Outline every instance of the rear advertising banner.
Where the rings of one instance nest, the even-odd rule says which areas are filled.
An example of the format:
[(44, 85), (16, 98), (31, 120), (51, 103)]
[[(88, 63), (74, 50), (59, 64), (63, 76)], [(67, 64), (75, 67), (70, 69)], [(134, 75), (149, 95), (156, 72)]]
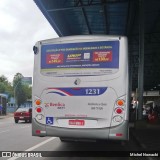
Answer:
[(57, 76), (61, 76), (68, 75), (66, 76), (85, 75), (98, 75), (114, 73), (118, 71), (119, 67), (119, 41), (100, 41), (96, 42), (88, 42), (74, 43), (56, 44), (52, 44), (42, 45), (41, 50), (41, 71), (42, 73), (51, 74)]

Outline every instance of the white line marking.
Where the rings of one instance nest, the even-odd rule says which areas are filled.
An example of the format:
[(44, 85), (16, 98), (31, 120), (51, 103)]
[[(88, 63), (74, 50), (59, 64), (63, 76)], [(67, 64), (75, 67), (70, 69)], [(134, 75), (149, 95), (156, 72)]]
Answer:
[(51, 141), (56, 138), (58, 137), (52, 137), (48, 139), (30, 148), (24, 151), (31, 151), (49, 142), (50, 141)]
[(10, 131), (11, 130), (4, 130), (6, 131), (1, 131), (0, 133), (2, 133)]
[[(24, 151), (32, 151), (41, 146), (51, 141), (56, 138), (58, 137), (52, 137), (48, 139), (30, 148)], [(20, 157), (13, 157), (8, 159), (9, 160), (15, 160), (19, 158), (22, 158)]]

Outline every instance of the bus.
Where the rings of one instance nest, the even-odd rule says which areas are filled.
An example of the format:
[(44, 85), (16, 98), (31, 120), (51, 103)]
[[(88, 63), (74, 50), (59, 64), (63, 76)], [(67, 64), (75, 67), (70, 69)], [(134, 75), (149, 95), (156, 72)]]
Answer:
[(41, 137), (50, 136), (59, 137), (61, 141), (68, 140), (115, 140), (129, 140), (129, 134), (128, 128), (129, 122), (129, 96), (128, 63), (128, 53), (127, 38), (123, 36), (80, 35), (82, 36), (69, 36), (56, 38), (37, 42), (33, 48), (34, 52), (33, 95), (32, 128), (32, 135)]

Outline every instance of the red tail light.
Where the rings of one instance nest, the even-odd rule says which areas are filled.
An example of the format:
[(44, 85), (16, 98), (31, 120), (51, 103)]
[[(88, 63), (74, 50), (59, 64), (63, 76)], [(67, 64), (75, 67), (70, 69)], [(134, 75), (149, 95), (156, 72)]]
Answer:
[(42, 108), (41, 107), (37, 107), (36, 110), (39, 114), (40, 113), (42, 112)]
[(124, 111), (120, 108), (117, 108), (116, 111), (117, 114), (120, 114)]

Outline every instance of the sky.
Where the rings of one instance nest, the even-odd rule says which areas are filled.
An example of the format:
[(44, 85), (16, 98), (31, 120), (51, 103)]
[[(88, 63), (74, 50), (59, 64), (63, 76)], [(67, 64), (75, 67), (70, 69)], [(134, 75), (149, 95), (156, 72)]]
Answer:
[(33, 68), (34, 58), (33, 47), (37, 41), (47, 39), (54, 38), (58, 37), (58, 36), (47, 20), (43, 15), (33, 0), (0, 0), (0, 76), (3, 75), (8, 78), (9, 81), (12, 82), (13, 78), (16, 73), (21, 73), (25, 77), (32, 77), (33, 75)]

